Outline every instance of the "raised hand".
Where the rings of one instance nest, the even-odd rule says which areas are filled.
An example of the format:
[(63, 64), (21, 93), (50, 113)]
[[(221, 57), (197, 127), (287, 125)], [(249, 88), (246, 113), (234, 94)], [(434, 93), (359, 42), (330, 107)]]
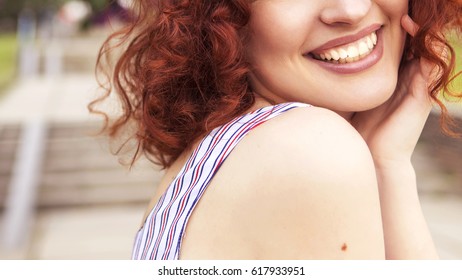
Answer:
[[(439, 257), (437, 253), (421, 209), (417, 189), (415, 172), (411, 162), (411, 156), (432, 106), (428, 88), (438, 74), (438, 68), (427, 60), (410, 57), (400, 71), (397, 86), (393, 95), (385, 104), (366, 112), (357, 113), (352, 120), (352, 124), (364, 138), (370, 150), (374, 161), (379, 191), (386, 256), (387, 259), (434, 259)], [(418, 30), (418, 26), (406, 15), (401, 19), (402, 28), (413, 37)]]
[[(377, 108), (364, 112), (357, 113), (352, 120), (353, 125), (363, 137), (367, 143), (376, 163), (383, 164), (387, 162), (409, 162), (413, 151), (417, 142), (432, 106), (428, 91), (428, 87), (438, 75), (438, 69), (431, 63), (423, 58), (418, 59), (410, 57), (400, 72), (396, 89), (392, 97), (385, 103)], [(418, 30), (418, 26), (408, 15), (404, 15), (401, 21), (402, 27), (410, 36), (414, 36)], [(445, 50), (434, 46), (443, 55)]]

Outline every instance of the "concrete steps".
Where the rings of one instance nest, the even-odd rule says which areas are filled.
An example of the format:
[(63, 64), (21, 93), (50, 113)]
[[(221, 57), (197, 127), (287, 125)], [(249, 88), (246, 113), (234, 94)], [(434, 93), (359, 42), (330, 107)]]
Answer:
[(8, 186), (10, 182), (10, 178), (12, 170), (13, 163), (16, 157), (16, 148), (17, 148), (20, 135), (20, 127), (17, 125), (4, 125), (0, 127), (0, 210), (5, 203), (6, 196), (8, 191)]
[[(439, 122), (439, 116), (435, 114), (431, 114), (425, 126), (413, 157), (413, 162), (416, 170), (419, 190), (420, 193), (427, 193), (440, 195), (443, 194), (458, 195), (462, 196), (462, 138), (452, 138), (445, 135), (441, 132)], [(457, 116), (456, 121), (460, 128), (459, 131), (462, 131), (462, 116)]]
[[(135, 203), (144, 202), (151, 197), (161, 175), (159, 171), (154, 169), (153, 165), (146, 160), (140, 160), (130, 171), (119, 164), (117, 158), (110, 153), (108, 149), (104, 147), (104, 138), (94, 136), (98, 128), (93, 124), (50, 124), (45, 149), (45, 156), (41, 167), (42, 173), (40, 180), (36, 207), (79, 206), (92, 204), (125, 203)], [(20, 140), (20, 131), (19, 126), (5, 126), (0, 129), (0, 207), (4, 207), (13, 165), (15, 158), (15, 150)]]

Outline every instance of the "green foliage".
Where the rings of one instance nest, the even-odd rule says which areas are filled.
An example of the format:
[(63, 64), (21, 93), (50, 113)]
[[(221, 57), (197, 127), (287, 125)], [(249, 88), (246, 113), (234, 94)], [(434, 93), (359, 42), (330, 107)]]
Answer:
[(93, 11), (96, 12), (103, 10), (106, 6), (107, 7), (110, 1), (106, 0), (84, 0), (89, 3), (92, 8)]
[(17, 44), (15, 35), (11, 34), (5, 34), (7, 35), (2, 34), (0, 37), (0, 96), (7, 85), (9, 85), (14, 78), (16, 70), (17, 48)]
[(16, 18), (22, 10), (26, 8), (35, 11), (39, 11), (45, 8), (55, 8), (69, 0), (18, 0), (12, 1), (4, 0), (0, 0), (0, 18)]
[[(455, 73), (460, 73), (462, 70), (462, 41), (460, 37), (457, 37), (455, 34), (451, 36), (451, 42), (456, 54), (456, 66)], [(460, 75), (456, 77), (456, 79), (452, 82), (451, 86), (452, 90), (458, 93), (462, 93), (462, 72)], [(461, 102), (462, 102), (462, 100), (457, 100)], [(453, 98), (449, 98), (450, 100)]]
[[(71, 0), (0, 0), (0, 19), (9, 19), (16, 20), (21, 11), (26, 8), (32, 10), (36, 12), (42, 11), (44, 9), (56, 9), (63, 4)], [(83, 0), (89, 3), (94, 11), (101, 11), (105, 7), (106, 7), (111, 0)]]

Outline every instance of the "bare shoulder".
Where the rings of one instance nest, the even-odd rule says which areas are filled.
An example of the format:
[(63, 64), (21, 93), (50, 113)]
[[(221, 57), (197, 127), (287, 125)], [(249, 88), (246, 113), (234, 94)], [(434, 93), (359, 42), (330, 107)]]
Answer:
[[(334, 173), (340, 176), (350, 176), (355, 171), (371, 171), (363, 175), (369, 174), (374, 176), (373, 163), (368, 147), (357, 131), (344, 119), (337, 114), (329, 110), (317, 107), (295, 108), (269, 121), (260, 127), (250, 132), (238, 147), (236, 154), (251, 157), (254, 163), (259, 163), (259, 168), (268, 168), (276, 172), (270, 173), (277, 175), (278, 171), (284, 174), (295, 171), (310, 171), (310, 177), (316, 179), (330, 179), (324, 176)], [(239, 150), (248, 150), (241, 154)]]
[(384, 259), (384, 243), (376, 178), (372, 159), (366, 144), (351, 125), (335, 113), (321, 108), (310, 107), (293, 109), (267, 122), (251, 131), (235, 148), (214, 177), (194, 211), (188, 224), (182, 248), (182, 258), (214, 259)]
[(312, 258), (316, 259), (367, 258), (384, 258), (383, 239), (379, 199), (374, 165), (367, 146), (362, 138), (350, 124), (337, 114), (323, 108), (309, 107), (294, 109), (267, 122), (250, 133), (238, 146), (227, 161), (228, 167), (224, 174), (239, 174), (239, 177), (233, 178), (233, 193), (239, 195), (236, 215), (240, 215), (240, 223), (246, 223), (256, 243), (260, 244), (255, 250), (264, 258)]

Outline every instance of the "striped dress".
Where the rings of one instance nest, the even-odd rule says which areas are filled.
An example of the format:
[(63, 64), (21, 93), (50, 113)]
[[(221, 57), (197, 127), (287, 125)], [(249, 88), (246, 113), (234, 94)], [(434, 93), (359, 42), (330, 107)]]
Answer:
[(168, 187), (148, 216), (143, 226), (137, 233), (132, 254), (132, 259), (178, 260), (179, 257), (182, 239), (189, 218), (191, 214), (211, 180), (232, 150), (249, 131), (263, 123), (291, 109), (309, 105), (301, 103), (284, 103), (259, 109), (255, 111), (236, 118), (224, 125), (216, 128), (207, 135), (193, 152), (177, 176)]

